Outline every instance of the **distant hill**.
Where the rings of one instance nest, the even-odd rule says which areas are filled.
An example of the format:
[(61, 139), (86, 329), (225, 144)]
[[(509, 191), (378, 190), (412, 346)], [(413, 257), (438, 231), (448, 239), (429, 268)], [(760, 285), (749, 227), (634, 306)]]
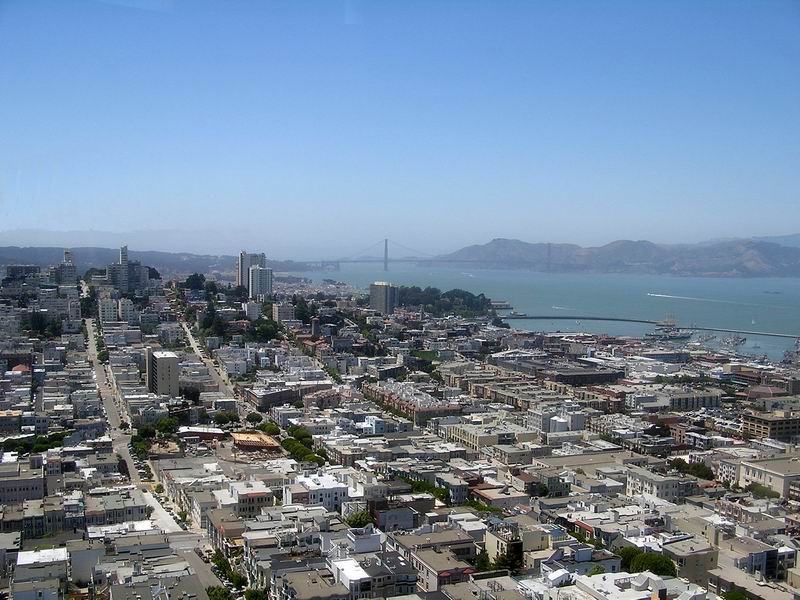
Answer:
[(791, 247), (800, 247), (800, 234), (790, 234), (792, 235), (756, 237), (752, 238), (757, 241), (763, 241)]
[(527, 243), (519, 240), (498, 238), (486, 244), (469, 246), (448, 254), (434, 258), (431, 262), (462, 262), (502, 268), (522, 268), (543, 271), (566, 272), (601, 272), (667, 274), (697, 276), (742, 277), (767, 276), (800, 276), (800, 249), (757, 240), (735, 240), (703, 244), (677, 245), (661, 245), (646, 241), (621, 240), (597, 247), (583, 247), (572, 244)]
[[(139, 260), (142, 264), (156, 268), (165, 277), (187, 275), (195, 272), (204, 274), (215, 273), (234, 273), (237, 258), (229, 255), (207, 255), (153, 251), (139, 251), (129, 250), (129, 260)], [(63, 258), (63, 247), (26, 247), (8, 246), (0, 248), (0, 265), (17, 264), (33, 264), (45, 267), (59, 263)], [(71, 247), (78, 271), (81, 275), (90, 268), (103, 268), (107, 265), (118, 261), (119, 249), (92, 247)], [(281, 271), (297, 271), (304, 270), (304, 266), (290, 261), (268, 261), (268, 266)], [(4, 275), (4, 269), (0, 269), (0, 276)]]

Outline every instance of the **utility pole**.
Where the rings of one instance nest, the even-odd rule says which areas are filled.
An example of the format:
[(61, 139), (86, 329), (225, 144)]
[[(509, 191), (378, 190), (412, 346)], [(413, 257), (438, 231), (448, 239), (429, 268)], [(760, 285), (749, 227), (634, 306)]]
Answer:
[(388, 253), (388, 238), (385, 238), (384, 243), (384, 272), (388, 271), (388, 260), (389, 262)]

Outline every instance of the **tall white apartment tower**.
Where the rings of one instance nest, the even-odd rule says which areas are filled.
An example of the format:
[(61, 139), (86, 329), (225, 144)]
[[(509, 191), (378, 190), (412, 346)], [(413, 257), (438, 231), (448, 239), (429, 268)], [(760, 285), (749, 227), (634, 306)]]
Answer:
[(249, 269), (253, 266), (266, 267), (266, 257), (264, 253), (254, 254), (249, 254), (244, 251), (240, 251), (237, 264), (236, 286), (243, 286), (249, 289)]
[(249, 292), (249, 298), (254, 299), (262, 299), (265, 297), (271, 296), (273, 284), (273, 271), (269, 268), (258, 266), (251, 266), (249, 270), (248, 288)]
[(129, 293), (129, 282), (128, 259), (128, 246), (121, 246), (119, 254), (119, 262), (120, 266), (119, 279), (119, 288), (122, 293)]

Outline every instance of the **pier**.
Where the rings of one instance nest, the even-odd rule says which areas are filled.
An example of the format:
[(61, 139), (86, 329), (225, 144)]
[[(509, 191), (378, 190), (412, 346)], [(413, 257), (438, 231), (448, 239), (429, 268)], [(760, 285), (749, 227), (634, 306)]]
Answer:
[[(497, 315), (503, 320), (561, 320), (584, 321), (601, 321), (637, 323), (653, 325), (662, 325), (661, 321), (630, 318), (589, 316), (574, 315), (570, 316), (564, 315)], [(800, 334), (792, 334), (769, 332), (745, 330), (715, 327), (706, 327), (693, 325), (686, 327), (676, 327), (676, 329), (730, 333), (745, 335), (775, 337), (791, 339), (796, 339), (800, 338)]]

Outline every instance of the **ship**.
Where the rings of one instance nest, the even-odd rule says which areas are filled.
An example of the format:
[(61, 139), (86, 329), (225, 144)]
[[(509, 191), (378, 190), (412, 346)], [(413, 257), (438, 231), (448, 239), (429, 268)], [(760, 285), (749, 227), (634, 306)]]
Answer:
[(677, 328), (666, 326), (660, 326), (655, 329), (655, 331), (644, 334), (646, 339), (664, 341), (682, 341), (691, 339), (692, 335), (691, 331), (677, 329)]
[(724, 338), (721, 342), (722, 345), (728, 347), (735, 347), (740, 346), (746, 342), (746, 338), (741, 336), (735, 335), (735, 334), (727, 338)]

